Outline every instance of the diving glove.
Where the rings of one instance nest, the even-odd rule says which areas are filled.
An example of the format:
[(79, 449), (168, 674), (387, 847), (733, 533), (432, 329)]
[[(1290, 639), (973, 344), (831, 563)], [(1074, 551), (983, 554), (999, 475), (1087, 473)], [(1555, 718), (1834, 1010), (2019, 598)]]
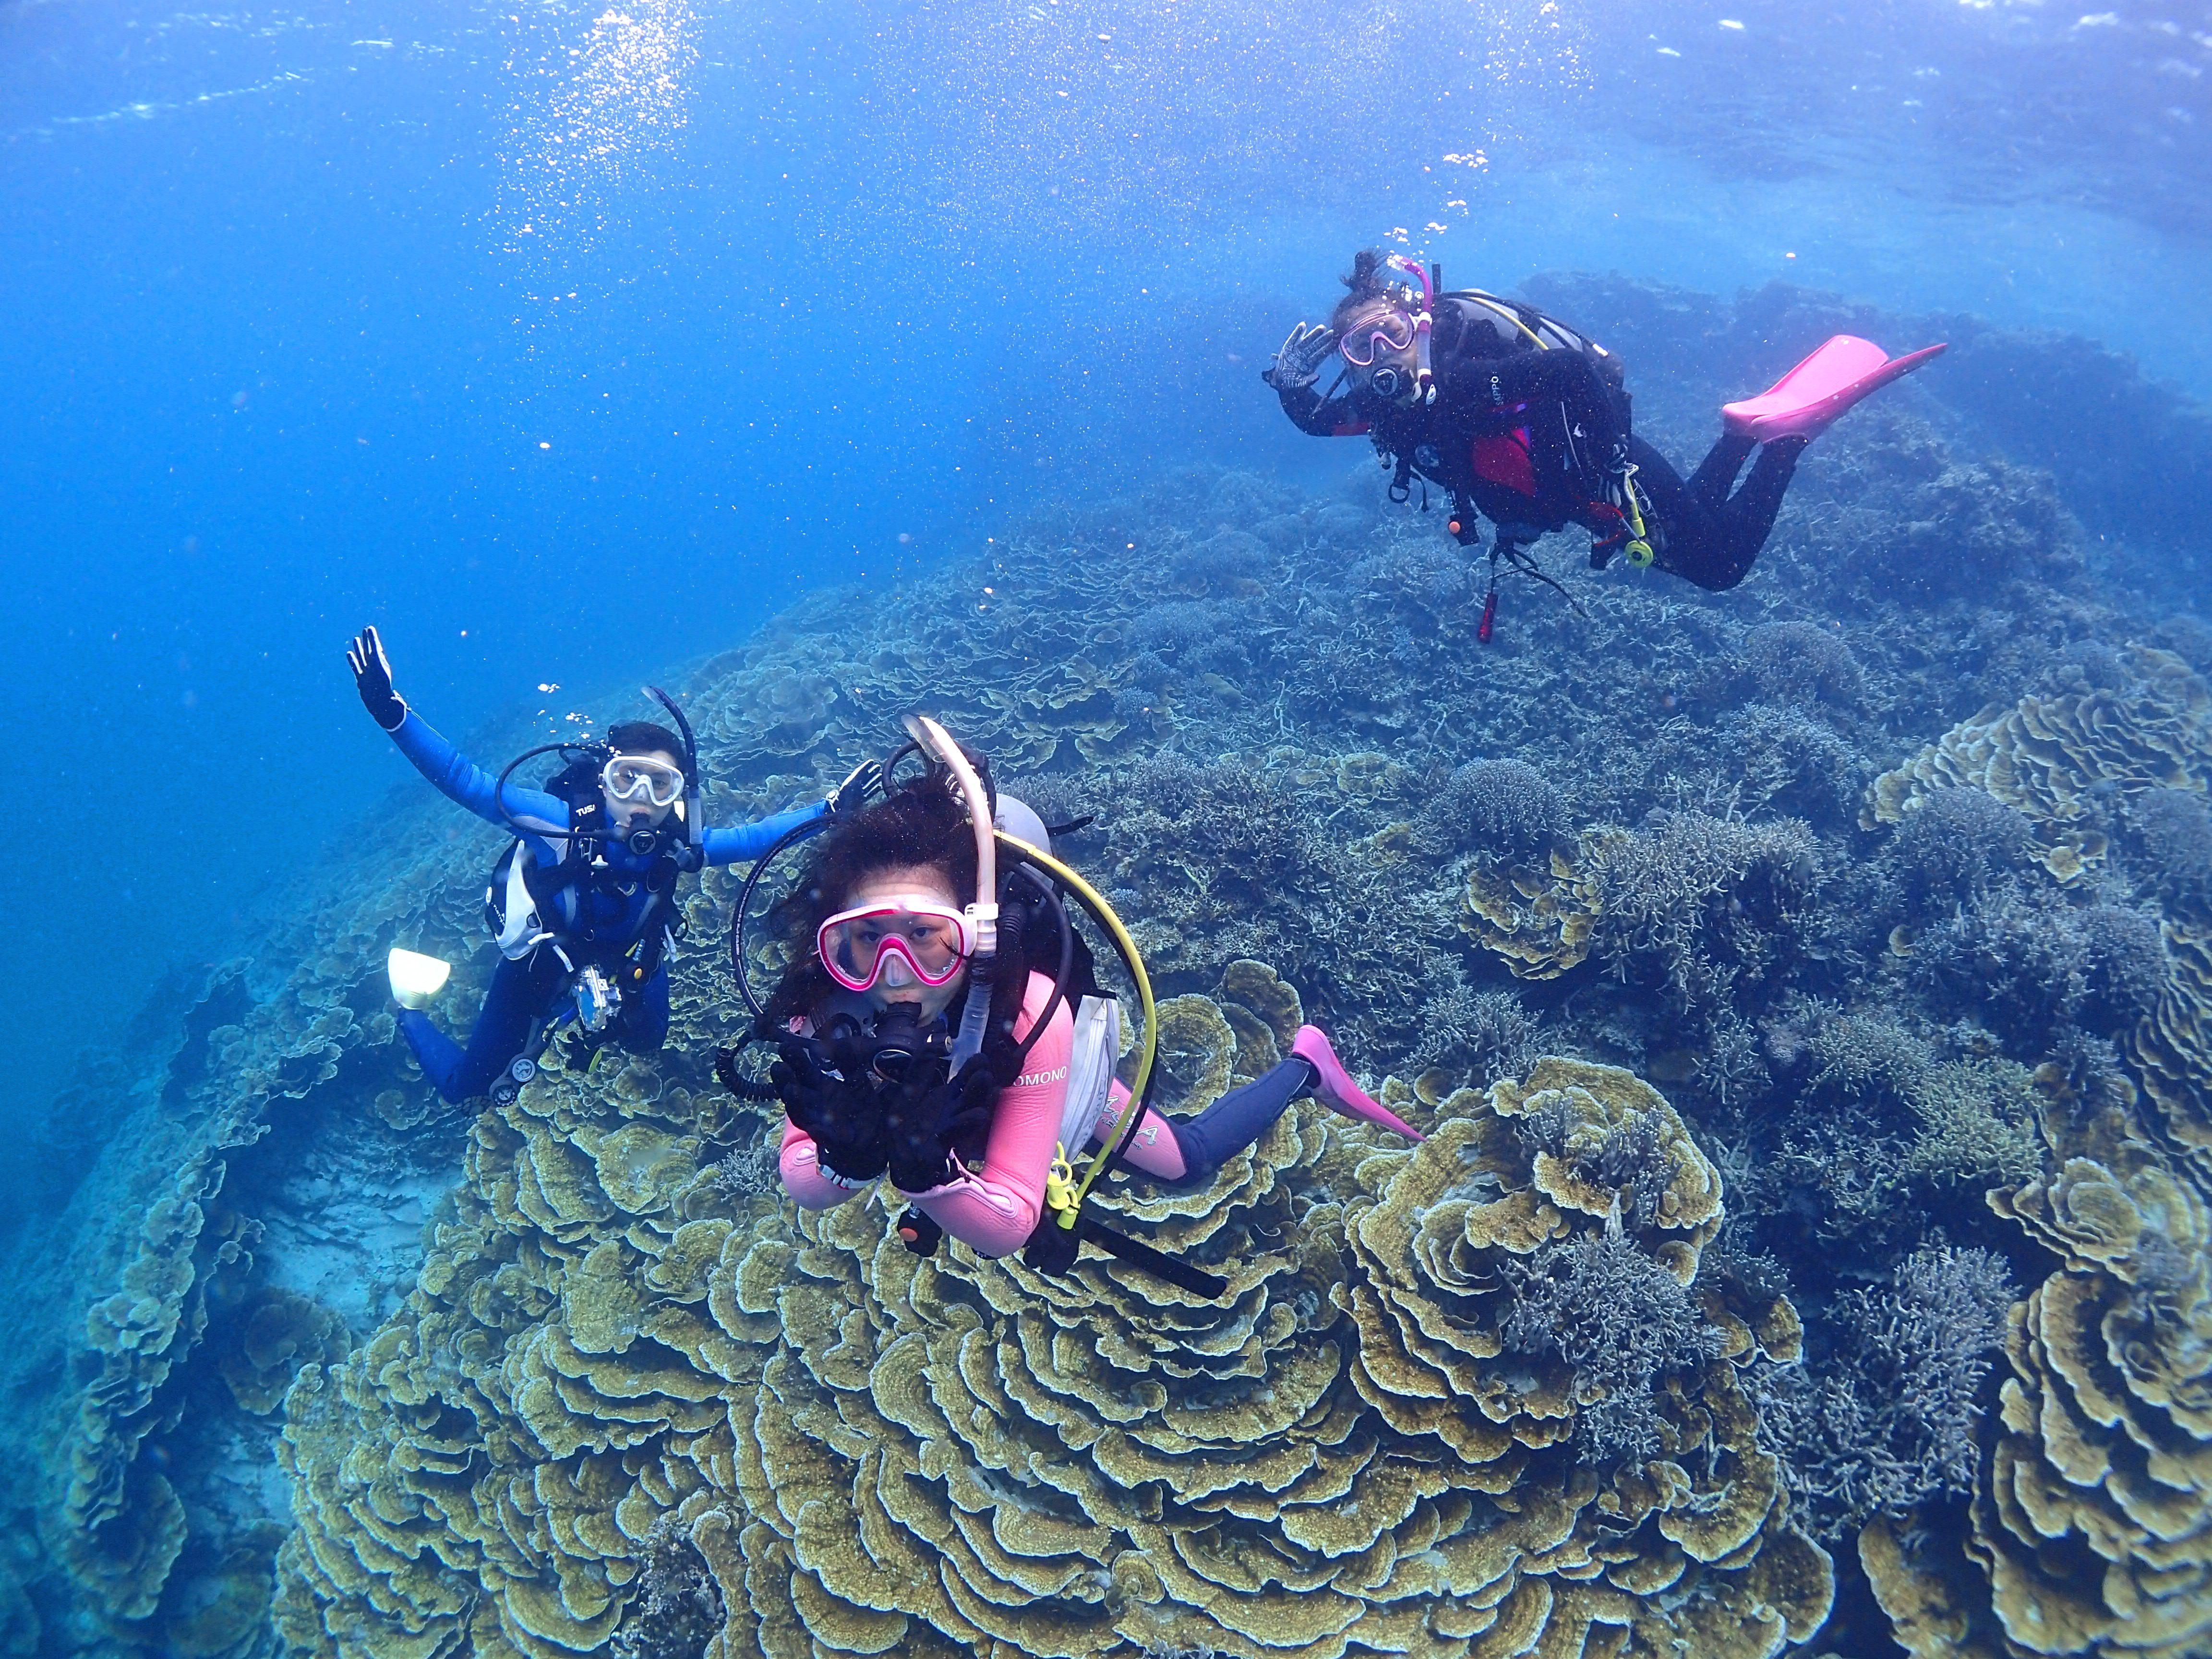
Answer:
[(930, 1192), (955, 1178), (962, 1164), (980, 1165), (999, 1091), (987, 1063), (979, 1056), (970, 1059), (957, 1074), (944, 1080), (897, 1087), (891, 1096), (884, 1121), (888, 1171), (895, 1188), (909, 1194)]
[(362, 703), (382, 730), (396, 732), (406, 717), (408, 708), (394, 690), (392, 672), (378, 629), (370, 624), (354, 638), (347, 648), (347, 655)]
[(882, 794), (884, 789), (883, 768), (880, 761), (870, 759), (860, 764), (824, 797), (824, 805), (829, 817), (838, 817), (857, 812), (864, 807), (871, 793)]
[(1325, 325), (1301, 323), (1294, 327), (1261, 378), (1279, 392), (1310, 388), (1318, 378), (1320, 368), (1338, 339), (1334, 331)]
[(770, 1079), (792, 1123), (815, 1141), (818, 1162), (832, 1173), (852, 1183), (871, 1181), (885, 1173), (886, 1162), (881, 1116), (866, 1090), (828, 1074), (810, 1043), (794, 1041), (778, 1044), (779, 1059), (770, 1069)]

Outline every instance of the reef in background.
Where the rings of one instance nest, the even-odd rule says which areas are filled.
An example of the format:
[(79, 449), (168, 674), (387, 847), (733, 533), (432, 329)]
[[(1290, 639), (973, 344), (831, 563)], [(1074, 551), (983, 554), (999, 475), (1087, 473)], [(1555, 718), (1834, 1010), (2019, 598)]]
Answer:
[[(1437, 1138), (1411, 1154), (1305, 1114), (1225, 1172), (1210, 1205), (1127, 1197), (1135, 1223), (1231, 1272), (1230, 1307), (1162, 1310), (1097, 1263), (1059, 1288), (955, 1250), (926, 1265), (889, 1246), (878, 1207), (799, 1224), (766, 1189), (763, 1119), (718, 1100), (705, 1056), (738, 1029), (714, 944), (734, 883), (718, 874), (690, 899), (667, 1052), (542, 1083), (503, 1112), (445, 1114), (394, 1043), (380, 967), (393, 942), (459, 961), (447, 1011), (469, 1011), (489, 964), (475, 912), (494, 844), (397, 836), (146, 1041), (137, 1075), (89, 1079), (69, 1118), (116, 1134), (16, 1271), (39, 1306), (10, 1369), (19, 1518), (0, 1594), (0, 1650), (249, 1653), (272, 1647), (269, 1564), (287, 1527), (276, 1627), (311, 1651), (722, 1651), (1344, 1652), (1364, 1638), (1438, 1651), (1745, 1651), (1898, 1639), (1917, 1654), (2201, 1650), (2206, 1161), (2212, 1150), (2206, 633), (2143, 595), (2182, 532), (2147, 520), (2111, 542), (2114, 500), (2021, 465), (2025, 416), (1992, 390), (2004, 373), (2098, 373), (2142, 450), (2187, 448), (2197, 418), (2080, 347), (1984, 333), (1820, 441), (1753, 580), (1723, 597), (1543, 548), (1585, 617), (1534, 586), (1510, 586), (1496, 645), (1474, 643), (1480, 573), (1420, 514), (1383, 507), (1379, 484), (1304, 500), (1243, 474), (1179, 474), (1138, 499), (1047, 515), (921, 587), (810, 600), (689, 680), (719, 820), (816, 795), (916, 706), (934, 711), (1052, 817), (1100, 813), (1065, 849), (1129, 917), (1174, 1010), (1176, 1079), (1194, 1100), (1257, 1066), (1299, 1005)], [(1844, 323), (1890, 341), (1917, 332), (1787, 290), (1729, 307), (1625, 284), (1553, 281), (1542, 301), (1627, 355), (1643, 430), (1686, 465), (1711, 436), (1711, 409)]]

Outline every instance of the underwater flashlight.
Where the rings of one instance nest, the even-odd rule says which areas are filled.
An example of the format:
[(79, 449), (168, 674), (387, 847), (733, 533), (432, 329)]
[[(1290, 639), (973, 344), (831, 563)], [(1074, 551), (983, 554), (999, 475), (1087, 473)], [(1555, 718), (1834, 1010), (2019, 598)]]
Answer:
[(451, 974), (451, 963), (441, 958), (393, 946), (388, 955), (387, 971), (392, 994), (403, 1008), (419, 1010), (427, 1006), (445, 986)]

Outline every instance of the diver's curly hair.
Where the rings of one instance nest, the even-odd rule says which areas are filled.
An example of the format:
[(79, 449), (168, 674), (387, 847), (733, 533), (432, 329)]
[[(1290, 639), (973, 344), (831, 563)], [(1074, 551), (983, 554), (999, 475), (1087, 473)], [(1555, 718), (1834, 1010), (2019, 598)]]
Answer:
[[(812, 842), (805, 869), (793, 890), (769, 912), (766, 932), (787, 951), (791, 964), (763, 1006), (763, 1036), (783, 1028), (791, 1018), (812, 1018), (840, 990), (815, 953), (815, 936), (823, 921), (849, 905), (849, 896), (866, 878), (890, 869), (926, 867), (939, 873), (955, 895), (973, 895), (978, 878), (974, 833), (961, 793), (943, 769), (933, 767), (855, 815), (840, 820)], [(1012, 1036), (1028, 983), (1028, 965), (1018, 925), (1012, 915), (1001, 920), (992, 1021), (983, 1051), (1003, 1087), (1019, 1072), (1020, 1049)]]
[(1331, 312), (1330, 326), (1340, 332), (1352, 319), (1379, 301), (1393, 300), (1399, 284), (1388, 278), (1388, 252), (1382, 249), (1370, 247), (1359, 250), (1355, 256), (1352, 270), (1340, 279), (1347, 292)]

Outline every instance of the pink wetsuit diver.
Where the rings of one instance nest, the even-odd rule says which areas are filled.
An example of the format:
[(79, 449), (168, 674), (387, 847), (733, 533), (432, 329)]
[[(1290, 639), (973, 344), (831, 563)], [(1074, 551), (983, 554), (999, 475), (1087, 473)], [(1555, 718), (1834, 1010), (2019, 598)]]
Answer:
[[(1009, 1255), (1026, 1243), (1042, 1215), (1047, 1176), (1058, 1144), (1073, 1049), (1073, 1020), (1064, 1001), (1027, 1057), (1023, 1073), (998, 1096), (981, 1167), (924, 1194), (903, 1194), (951, 1234), (989, 1257)], [(819, 1165), (814, 1141), (787, 1120), (781, 1139), (780, 1169), (786, 1188), (803, 1208), (823, 1209), (843, 1203), (874, 1182), (848, 1182)], [(1187, 1168), (1176, 1139), (1165, 1121), (1149, 1109), (1124, 1158), (1148, 1174), (1172, 1181), (1185, 1176)], [(1025, 1038), (1052, 993), (1052, 980), (1032, 973), (1015, 1036)], [(1111, 1133), (1129, 1097), (1118, 1079), (1091, 1133), (1094, 1143)]]
[[(1026, 1243), (1041, 1217), (1048, 1175), (1059, 1140), (1073, 1050), (1073, 1017), (1064, 1003), (1028, 1055), (1024, 1073), (998, 1096), (981, 1166), (925, 1193), (903, 1194), (948, 1232), (988, 1256), (1007, 1255)], [(1228, 1158), (1257, 1141), (1297, 1097), (1310, 1094), (1334, 1110), (1418, 1140), (1420, 1133), (1361, 1091), (1337, 1059), (1324, 1034), (1310, 1024), (1298, 1030), (1285, 1058), (1263, 1075), (1218, 1097), (1195, 1115), (1169, 1120), (1148, 1109), (1122, 1156), (1127, 1164), (1164, 1182), (1195, 1183), (1211, 1178)], [(844, 1202), (872, 1183), (848, 1182), (820, 1165), (815, 1142), (787, 1121), (781, 1141), (780, 1167), (786, 1188), (803, 1207), (822, 1210)], [(1117, 1080), (1088, 1138), (1092, 1146), (1109, 1142), (1128, 1105), (1128, 1092)], [(1026, 1037), (1052, 994), (1052, 981), (1032, 973), (1015, 1035)]]

